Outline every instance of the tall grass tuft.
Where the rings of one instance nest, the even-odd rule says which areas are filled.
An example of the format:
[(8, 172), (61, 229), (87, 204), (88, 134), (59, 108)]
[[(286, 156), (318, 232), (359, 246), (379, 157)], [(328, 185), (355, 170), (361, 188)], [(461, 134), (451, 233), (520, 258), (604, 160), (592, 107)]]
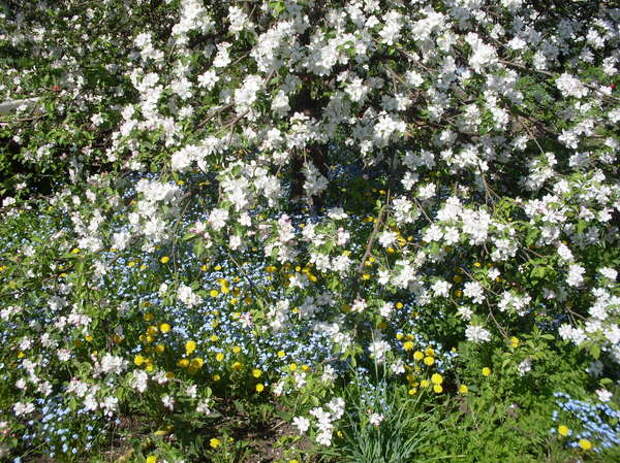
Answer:
[(423, 393), (412, 396), (407, 393), (405, 385), (391, 384), (382, 378), (375, 386), (357, 377), (347, 389), (346, 397), (347, 409), (343, 418), (343, 427), (334, 445), (324, 453), (332, 461), (347, 463), (400, 463), (413, 462), (416, 452), (429, 434), (432, 425), (429, 415), (422, 409), (420, 401)]

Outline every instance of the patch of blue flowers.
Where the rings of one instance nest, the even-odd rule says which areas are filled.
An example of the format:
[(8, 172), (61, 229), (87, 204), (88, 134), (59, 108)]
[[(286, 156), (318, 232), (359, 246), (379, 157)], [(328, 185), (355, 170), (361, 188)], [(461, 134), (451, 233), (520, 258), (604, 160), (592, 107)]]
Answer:
[[(620, 446), (620, 411), (614, 409), (604, 403), (593, 404), (588, 402), (578, 400), (571, 398), (567, 393), (557, 392), (553, 394), (556, 398), (556, 402), (560, 409), (553, 412), (552, 417), (553, 421), (559, 423), (560, 417), (579, 421), (583, 429), (578, 432), (571, 432), (568, 444), (571, 447), (578, 447), (578, 441), (581, 439), (586, 439), (595, 443), (594, 450), (598, 452), (616, 446)], [(551, 433), (557, 432), (555, 426)]]
[(61, 456), (76, 455), (88, 451), (94, 446), (95, 442), (107, 425), (109, 421), (97, 414), (91, 413), (84, 409), (73, 411), (71, 406), (62, 394), (57, 394), (49, 397), (37, 399), (36, 404), (40, 406), (41, 416), (36, 420), (32, 420), (27, 423), (28, 427), (26, 431), (21, 437), (25, 443), (45, 449), (50, 458), (56, 458)]

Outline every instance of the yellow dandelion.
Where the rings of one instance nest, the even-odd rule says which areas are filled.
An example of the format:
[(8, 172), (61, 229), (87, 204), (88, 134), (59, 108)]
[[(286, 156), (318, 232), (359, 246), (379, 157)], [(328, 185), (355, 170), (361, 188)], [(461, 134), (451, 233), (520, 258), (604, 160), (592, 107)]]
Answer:
[(197, 345), (195, 341), (189, 340), (191, 341), (187, 341), (185, 345), (185, 350), (187, 355), (191, 355), (196, 349)]
[(189, 366), (190, 362), (188, 359), (180, 359), (177, 363), (178, 366), (182, 368), (186, 368)]
[(196, 369), (200, 369), (204, 365), (204, 361), (202, 358), (198, 357), (194, 358), (190, 361), (190, 367)]
[(156, 326), (152, 325), (146, 328), (148, 329), (146, 330), (147, 334), (153, 336), (159, 332), (159, 328)]
[(579, 447), (584, 450), (587, 451), (591, 450), (592, 448), (592, 444), (589, 440), (585, 439), (580, 439), (579, 442)]
[(210, 447), (214, 449), (218, 448), (221, 444), (221, 442), (219, 439), (215, 438), (211, 438), (209, 442)]
[(163, 323), (159, 326), (159, 330), (162, 332), (160, 333), (168, 333), (171, 329), (171, 325), (167, 323)]

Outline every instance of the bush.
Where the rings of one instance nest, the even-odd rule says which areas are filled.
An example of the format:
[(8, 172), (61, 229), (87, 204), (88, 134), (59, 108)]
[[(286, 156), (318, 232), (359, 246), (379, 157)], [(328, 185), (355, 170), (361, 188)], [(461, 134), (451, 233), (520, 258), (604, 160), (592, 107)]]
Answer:
[(620, 347), (620, 225), (618, 56), (620, 11), (608, 2), (463, 1), (396, 0), (219, 2), (206, 0), (130, 0), (27, 2), (6, 0), (0, 14), (0, 378), (0, 455), (6, 459), (74, 461), (117, 459), (144, 461), (344, 461), (388, 461), (442, 458), (467, 461), (601, 461), (616, 455)]

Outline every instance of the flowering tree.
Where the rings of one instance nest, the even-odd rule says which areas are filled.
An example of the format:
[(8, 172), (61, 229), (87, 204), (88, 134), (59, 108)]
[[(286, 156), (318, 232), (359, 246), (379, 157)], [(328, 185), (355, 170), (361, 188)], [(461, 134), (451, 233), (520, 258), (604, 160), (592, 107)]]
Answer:
[[(475, 366), (494, 348), (514, 352), (502, 366), (514, 377), (526, 376), (544, 362), (534, 351), (517, 351), (522, 338), (550, 341), (555, 352), (574, 351), (591, 376), (580, 384), (609, 402), (613, 383), (620, 361), (620, 293), (616, 275), (620, 260), (620, 186), (618, 182), (620, 11), (609, 2), (508, 0), (316, 1), (213, 2), (200, 0), (106, 0), (95, 3), (71, 0), (24, 6), (21, 2), (5, 1), (1, 30), (3, 99), (28, 101), (2, 118), (2, 179), (1, 333), (7, 413), (0, 417), (15, 439), (7, 448), (30, 449), (46, 434), (27, 422), (53, 409), (107, 423), (130, 412), (175, 415), (196, 423), (215, 415), (219, 398), (248, 394), (307, 397), (294, 422), (302, 433), (311, 429), (318, 444), (331, 445), (345, 406), (335, 386), (357, 367), (382, 369), (390, 381), (407, 384), (411, 395), (428, 384), (437, 394), (459, 390), (459, 351)], [(54, 444), (55, 454), (79, 453), (94, 444)], [(384, 416), (372, 412), (371, 425), (380, 426)]]

